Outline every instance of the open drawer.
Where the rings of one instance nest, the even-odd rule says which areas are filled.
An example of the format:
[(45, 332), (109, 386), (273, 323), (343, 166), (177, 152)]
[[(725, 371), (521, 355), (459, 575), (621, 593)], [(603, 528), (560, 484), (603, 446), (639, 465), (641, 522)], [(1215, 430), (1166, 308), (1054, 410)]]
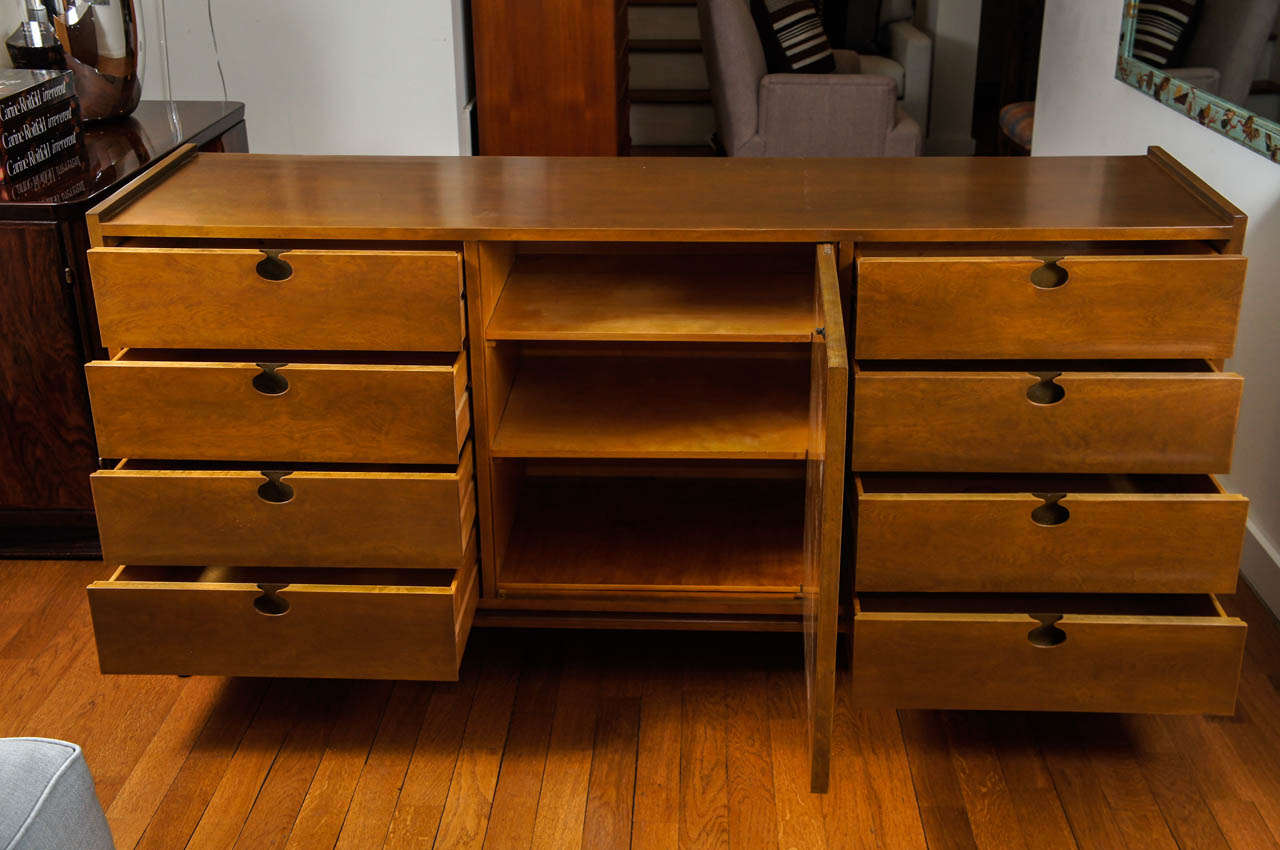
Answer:
[(349, 465), (257, 466), (224, 462), (121, 461), (115, 468), (93, 473), (92, 486), (105, 561), (114, 564), (150, 565), (396, 567), (459, 569), (475, 560), (474, 542), (477, 507), (472, 452), (467, 446), (457, 467)]
[(92, 361), (85, 368), (100, 458), (341, 463), (456, 464), (470, 427), (467, 354), (240, 351), (189, 351), (126, 349), (109, 361)]
[(1158, 596), (905, 594), (856, 594), (854, 601), (853, 677), (855, 701), (861, 707), (992, 710), (1035, 710), (1146, 713), (1233, 714), (1247, 628), (1243, 621), (1227, 616), (1213, 595)]
[(898, 471), (1108, 473), (1221, 473), (1229, 471), (1243, 379), (1204, 360), (1142, 361), (860, 361), (855, 364), (851, 459), (854, 470)]
[(105, 674), (187, 674), (198, 675), (433, 680), (455, 680), (477, 603), (477, 569), (474, 563), (464, 570), (318, 569), (168, 567), (121, 566), (110, 579), (89, 585), (88, 592), (101, 669)]
[(996, 475), (864, 473), (856, 477), (856, 590), (887, 592), (1138, 593), (1234, 593), (1248, 509), (1247, 498), (1225, 492), (1211, 475)]

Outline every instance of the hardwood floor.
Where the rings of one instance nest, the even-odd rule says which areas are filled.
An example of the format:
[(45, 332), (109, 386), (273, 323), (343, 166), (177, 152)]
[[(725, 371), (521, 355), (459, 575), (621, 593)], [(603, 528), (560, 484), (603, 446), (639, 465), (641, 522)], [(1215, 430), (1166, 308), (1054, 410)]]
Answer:
[(841, 678), (830, 794), (808, 794), (799, 636), (769, 635), (476, 631), (458, 684), (100, 676), (82, 586), (108, 572), (101, 564), (0, 562), (0, 736), (39, 735), (82, 743), (119, 848), (546, 847), (912, 848), (1275, 848), (1280, 831), (1280, 631), (1247, 590), (1228, 602), (1252, 624), (1239, 705), (1235, 718), (850, 710), (848, 678)]

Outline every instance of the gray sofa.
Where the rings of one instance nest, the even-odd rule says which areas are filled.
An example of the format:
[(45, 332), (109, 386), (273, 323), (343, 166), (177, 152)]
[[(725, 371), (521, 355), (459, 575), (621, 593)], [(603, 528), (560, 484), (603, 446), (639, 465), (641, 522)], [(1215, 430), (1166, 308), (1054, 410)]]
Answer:
[(919, 156), (922, 142), (920, 126), (899, 103), (897, 80), (884, 73), (876, 73), (873, 61), (864, 68), (862, 59), (853, 51), (835, 50), (837, 74), (768, 74), (764, 52), (746, 0), (698, 0), (698, 13), (711, 90), (720, 136), (728, 156), (814, 157), (893, 156)]
[(114, 850), (113, 840), (80, 747), (66, 742), (36, 738), (0, 739), (0, 850)]

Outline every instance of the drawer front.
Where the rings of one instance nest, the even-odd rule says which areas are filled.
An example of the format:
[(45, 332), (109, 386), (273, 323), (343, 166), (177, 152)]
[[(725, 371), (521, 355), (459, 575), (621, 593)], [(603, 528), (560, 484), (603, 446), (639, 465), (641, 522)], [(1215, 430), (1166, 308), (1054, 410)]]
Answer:
[(856, 357), (862, 358), (1188, 358), (1225, 358), (1232, 355), (1247, 260), (1240, 256), (1073, 256), (1051, 264), (1037, 258), (965, 257), (863, 257), (858, 261)]
[(268, 341), (272, 348), (431, 351), (461, 351), (464, 332), (461, 303), (462, 262), (457, 251), (357, 251), (291, 250), (271, 256), (257, 249), (95, 248), (88, 252), (102, 343), (111, 348), (258, 348)]
[[(469, 428), (466, 362), (461, 353), (450, 366), (287, 364), (273, 370), (256, 364), (132, 360), (94, 361), (86, 369), (100, 457), (117, 458), (288, 462), (456, 464)], [(273, 371), (277, 378), (263, 381)]]
[(88, 592), (101, 669), (104, 674), (144, 674), (438, 680), (455, 680), (479, 595), (475, 564), (439, 585), (289, 584), (269, 593), (251, 581), (185, 581), (151, 580), (159, 576), (128, 577), (132, 567), (122, 568), (112, 580), (92, 584)]
[(287, 471), (214, 470), (114, 469), (95, 473), (91, 478), (105, 562), (116, 564), (233, 566), (237, 565), (343, 567), (421, 567), (458, 570), (476, 556), (467, 549), (474, 536), (476, 501), (471, 451), (466, 448), (456, 472)]
[(1066, 615), (1054, 625), (1066, 638), (1058, 645), (1040, 646), (1028, 637), (1043, 624), (1029, 615), (892, 613), (856, 614), (853, 647), (854, 695), (859, 706), (932, 709), (1086, 711), (1091, 712), (1233, 714), (1246, 630), (1244, 622), (1228, 617), (1141, 617)]
[(858, 482), (855, 587), (861, 591), (900, 592), (1099, 593), (1234, 593), (1249, 500), (1225, 493), (970, 493), (866, 493)]
[[(1219, 473), (1229, 471), (1242, 382), (1238, 375), (1215, 373), (1143, 373), (1061, 372), (1050, 381), (1026, 372), (861, 372), (856, 373), (852, 447), (852, 468), (862, 470), (997, 472)], [(1027, 395), (1051, 382), (1060, 398), (1052, 403), (1037, 403)]]

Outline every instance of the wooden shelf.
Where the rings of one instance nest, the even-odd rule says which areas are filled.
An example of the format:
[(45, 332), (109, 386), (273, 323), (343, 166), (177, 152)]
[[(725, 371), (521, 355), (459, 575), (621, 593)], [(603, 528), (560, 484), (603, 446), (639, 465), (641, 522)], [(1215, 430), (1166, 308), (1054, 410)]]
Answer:
[(763, 481), (603, 477), (599, 478), (526, 478), (523, 483), (510, 542), (498, 575), (499, 588), (512, 593), (591, 590), (690, 593), (704, 592), (798, 594), (803, 578), (804, 481), (800, 479)]
[(804, 459), (807, 449), (809, 404), (809, 359), (775, 357), (527, 356), (517, 374), (491, 449), (493, 457)]
[(488, 339), (515, 340), (808, 342), (814, 329), (812, 261), (790, 252), (784, 254), (704, 255), (580, 255), (562, 254), (520, 255), (515, 263), (485, 333)]

